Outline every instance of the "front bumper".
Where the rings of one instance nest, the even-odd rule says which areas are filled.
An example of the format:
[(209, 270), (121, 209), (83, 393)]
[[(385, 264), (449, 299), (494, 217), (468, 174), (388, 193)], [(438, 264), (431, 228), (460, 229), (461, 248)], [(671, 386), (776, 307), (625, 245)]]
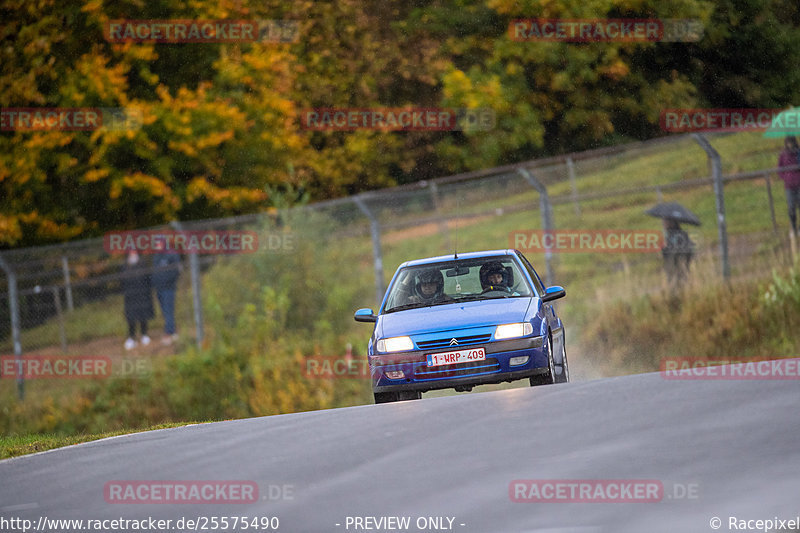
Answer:
[[(485, 348), (487, 360), (451, 365), (427, 366), (426, 354), (442, 352), (447, 350), (420, 350), (398, 353), (370, 356), (370, 368), (373, 392), (409, 391), (422, 391), (496, 383), (522, 379), (548, 372), (549, 368), (543, 337), (528, 337), (469, 345), (459, 345), (458, 349), (481, 347)], [(525, 364), (510, 366), (510, 358), (524, 356), (529, 358)], [(403, 371), (404, 377), (397, 379), (390, 379), (385, 373), (391, 371)]]

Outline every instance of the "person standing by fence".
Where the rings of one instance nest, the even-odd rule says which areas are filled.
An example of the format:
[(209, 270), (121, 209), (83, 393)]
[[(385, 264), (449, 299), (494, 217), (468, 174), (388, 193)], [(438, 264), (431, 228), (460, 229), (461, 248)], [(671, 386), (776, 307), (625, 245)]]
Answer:
[(147, 334), (148, 326), (148, 321), (154, 317), (154, 311), (150, 278), (136, 251), (132, 249), (128, 254), (122, 273), (121, 283), (124, 296), (124, 312), (128, 326), (128, 337), (124, 344), (125, 350), (131, 350), (137, 345), (136, 338), (136, 325), (139, 324), (141, 335), (141, 343), (145, 346), (150, 344), (150, 338)]
[[(797, 211), (800, 211), (800, 169), (780, 171), (779, 174), (784, 183), (789, 215), (793, 234), (796, 238), (798, 235), (798, 226)], [(794, 136), (786, 136), (785, 141), (784, 148), (779, 156), (778, 166), (782, 167), (800, 164), (800, 148), (796, 139)]]
[(679, 289), (684, 286), (688, 277), (691, 262), (694, 255), (695, 244), (689, 237), (688, 233), (681, 228), (679, 223), (673, 219), (665, 218), (663, 221), (665, 236), (665, 245), (662, 251), (664, 262), (664, 266), (667, 276), (669, 285), (673, 289)]
[(175, 316), (175, 306), (176, 286), (180, 271), (180, 257), (178, 253), (164, 250), (164, 242), (156, 241), (154, 247), (157, 251), (153, 257), (153, 267), (152, 282), (164, 319), (164, 330), (165, 334), (162, 340), (162, 344), (170, 344), (178, 339), (176, 331)]

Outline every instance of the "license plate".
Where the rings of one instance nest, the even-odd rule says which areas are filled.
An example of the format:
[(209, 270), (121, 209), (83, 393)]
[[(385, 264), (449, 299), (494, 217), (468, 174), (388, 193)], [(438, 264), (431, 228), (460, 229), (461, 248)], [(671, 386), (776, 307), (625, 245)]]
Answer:
[(486, 360), (485, 348), (477, 348), (430, 354), (426, 354), (428, 366), (436, 366), (449, 365), (468, 362)]

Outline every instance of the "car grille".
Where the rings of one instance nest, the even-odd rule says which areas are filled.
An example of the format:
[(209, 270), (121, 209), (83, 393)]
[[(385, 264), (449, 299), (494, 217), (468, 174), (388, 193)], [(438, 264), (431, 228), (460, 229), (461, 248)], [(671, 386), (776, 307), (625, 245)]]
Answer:
[(446, 378), (499, 371), (500, 365), (496, 358), (487, 358), (487, 360), (462, 363), (451, 365), (430, 366), (424, 365), (418, 366), (415, 370), (415, 379), (420, 380)]
[[(432, 349), (447, 348), (451, 347), (450, 343), (454, 337), (453, 337), (448, 337), (434, 340), (422, 341), (417, 341), (417, 346), (421, 349)], [(491, 333), (468, 336), (455, 337), (456, 341), (458, 342), (458, 346), (488, 342), (491, 338)], [(456, 345), (451, 346), (455, 349)]]

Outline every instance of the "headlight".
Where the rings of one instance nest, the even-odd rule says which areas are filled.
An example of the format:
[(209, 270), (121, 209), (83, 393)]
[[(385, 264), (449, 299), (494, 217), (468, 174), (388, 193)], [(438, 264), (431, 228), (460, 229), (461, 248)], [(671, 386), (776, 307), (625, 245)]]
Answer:
[(377, 351), (386, 353), (390, 352), (407, 351), (413, 349), (413, 343), (409, 336), (404, 336), (400, 337), (396, 337), (383, 339), (378, 340), (376, 344)]
[(524, 323), (520, 323), (506, 324), (497, 326), (494, 336), (495, 340), (499, 340), (520, 337), (532, 334), (533, 330), (532, 324), (526, 322)]

